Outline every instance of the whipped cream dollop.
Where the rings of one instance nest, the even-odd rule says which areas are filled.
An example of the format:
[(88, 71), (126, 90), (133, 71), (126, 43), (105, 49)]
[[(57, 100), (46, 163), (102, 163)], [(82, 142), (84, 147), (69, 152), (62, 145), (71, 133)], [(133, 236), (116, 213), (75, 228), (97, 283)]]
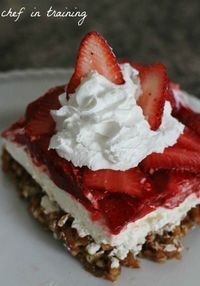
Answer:
[(154, 131), (151, 130), (148, 122), (145, 118), (141, 107), (136, 103), (137, 99), (141, 94), (141, 88), (137, 70), (133, 69), (129, 64), (122, 64), (121, 67), (125, 83), (121, 85), (117, 85), (111, 82), (99, 74), (95, 71), (91, 72), (80, 81), (82, 82), (67, 102), (65, 94), (60, 96), (60, 102), (62, 106), (59, 110), (50, 111), (56, 123), (57, 132), (51, 137), (49, 148), (55, 149), (60, 157), (62, 157), (79, 167), (86, 166), (92, 170), (104, 169), (125, 170), (136, 166), (148, 155), (154, 152), (162, 153), (166, 147), (174, 145), (185, 127), (171, 115), (171, 106), (169, 102), (165, 103), (164, 111), (161, 124), (158, 130)]

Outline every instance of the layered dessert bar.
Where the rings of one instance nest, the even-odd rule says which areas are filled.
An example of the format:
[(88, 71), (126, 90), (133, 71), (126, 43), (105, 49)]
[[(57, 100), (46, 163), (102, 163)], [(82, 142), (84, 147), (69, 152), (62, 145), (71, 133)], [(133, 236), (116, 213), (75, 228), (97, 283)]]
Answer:
[(73, 75), (67, 84), (52, 89), (27, 106), (25, 113), (18, 121), (2, 133), (4, 143), (3, 160), (3, 170), (12, 176), (17, 185), (20, 194), (27, 199), (31, 213), (46, 227), (51, 230), (56, 238), (60, 239), (71, 254), (79, 259), (87, 270), (98, 276), (115, 281), (119, 275), (122, 265), (135, 268), (139, 267), (139, 258), (144, 257), (160, 262), (172, 258), (179, 258), (182, 247), (180, 239), (192, 225), (200, 222), (200, 115), (196, 104), (190, 105), (190, 96), (181, 90), (179, 86), (169, 80), (165, 66), (160, 63), (143, 65), (126, 60), (118, 62), (107, 42), (96, 32), (89, 32), (81, 42)]

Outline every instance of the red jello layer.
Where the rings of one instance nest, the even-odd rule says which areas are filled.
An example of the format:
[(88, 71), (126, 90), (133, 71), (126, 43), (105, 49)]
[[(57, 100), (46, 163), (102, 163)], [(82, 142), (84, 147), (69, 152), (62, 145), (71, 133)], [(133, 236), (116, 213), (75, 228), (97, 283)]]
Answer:
[[(164, 170), (156, 172), (152, 175), (148, 175), (153, 187), (153, 191), (144, 193), (141, 197), (135, 198), (124, 193), (111, 193), (100, 190), (92, 190), (93, 200), (87, 198), (87, 191), (82, 180), (86, 167), (80, 168), (74, 167), (72, 163), (60, 158), (54, 150), (48, 150), (49, 143), (52, 136), (55, 132), (55, 124), (51, 120), (51, 130), (39, 136), (34, 136), (30, 133), (31, 128), (27, 128), (35, 116), (38, 108), (43, 103), (40, 98), (28, 106), (25, 116), (8, 129), (3, 132), (2, 136), (7, 139), (26, 148), (32, 159), (34, 164), (39, 167), (44, 169), (49, 175), (52, 181), (61, 189), (69, 193), (84, 206), (90, 212), (91, 216), (94, 221), (104, 218), (105, 223), (112, 233), (116, 234), (130, 222), (132, 222), (146, 215), (159, 207), (174, 208), (178, 206), (186, 197), (192, 193), (196, 193), (197, 196), (200, 196), (200, 179), (197, 175), (187, 172), (166, 171)], [(47, 94), (52, 95), (57, 97), (64, 92), (64, 87), (60, 87), (50, 90)], [(48, 101), (48, 106), (49, 110), (54, 109)]]

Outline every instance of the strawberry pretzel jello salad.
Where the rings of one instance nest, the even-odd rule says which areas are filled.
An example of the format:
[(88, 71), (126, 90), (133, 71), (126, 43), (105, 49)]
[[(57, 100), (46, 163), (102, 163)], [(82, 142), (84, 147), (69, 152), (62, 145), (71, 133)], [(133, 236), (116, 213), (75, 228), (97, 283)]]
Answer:
[(190, 105), (190, 96), (183, 92), (178, 85), (169, 81), (165, 66), (159, 62), (148, 66), (125, 61), (118, 63), (107, 42), (97, 32), (90, 32), (83, 39), (80, 46), (74, 72), (68, 84), (50, 89), (46, 94), (28, 105), (23, 117), (2, 133), (4, 140), (3, 169), (15, 179), (21, 195), (28, 199), (30, 210), (34, 216), (51, 230), (58, 239), (62, 240), (67, 249), (82, 262), (86, 269), (94, 274), (114, 281), (120, 273), (121, 265), (139, 267), (138, 257), (142, 256), (158, 261), (164, 261), (169, 258), (179, 258), (182, 247), (179, 240), (195, 222), (200, 222), (200, 115)]

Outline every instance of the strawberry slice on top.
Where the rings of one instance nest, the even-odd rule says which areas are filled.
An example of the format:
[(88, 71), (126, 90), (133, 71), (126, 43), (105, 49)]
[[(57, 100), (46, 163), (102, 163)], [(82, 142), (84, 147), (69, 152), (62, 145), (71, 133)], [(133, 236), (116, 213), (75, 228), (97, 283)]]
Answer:
[(143, 170), (147, 171), (164, 169), (167, 170), (173, 169), (174, 170), (185, 170), (196, 174), (200, 172), (200, 137), (192, 130), (187, 127), (185, 127), (183, 132), (178, 139), (176, 144), (172, 146), (165, 149), (163, 153), (153, 153), (146, 157), (140, 164)]
[(195, 151), (199, 152), (200, 154), (200, 136), (199, 136), (191, 129), (185, 126), (183, 134), (181, 134), (177, 141), (177, 142), (174, 146), (180, 147), (188, 150)]
[(185, 171), (173, 171), (173, 170), (169, 173), (167, 186), (165, 192), (166, 198), (165, 203), (165, 207), (172, 208), (174, 208), (185, 200), (190, 194), (194, 193), (198, 194), (199, 193), (200, 185), (200, 179), (199, 175), (193, 174), (189, 172)]
[(188, 107), (181, 105), (178, 110), (174, 113), (174, 116), (180, 121), (195, 132), (200, 136), (200, 113), (195, 112)]
[(58, 98), (60, 94), (64, 93), (65, 89), (65, 86), (60, 86), (53, 88), (48, 91), (40, 98), (28, 105), (25, 116), (26, 122), (25, 131), (28, 136), (32, 139), (30, 140), (34, 140), (38, 138), (42, 135), (48, 134), (49, 133), (53, 131), (55, 127), (55, 123), (50, 113), (50, 111), (54, 109), (58, 109), (60, 106), (59, 98)]
[(167, 93), (166, 91), (168, 88), (168, 82), (165, 65), (158, 63), (148, 66), (146, 66), (140, 70), (139, 75), (142, 89), (142, 93), (138, 99), (138, 103), (143, 110), (144, 115), (148, 121), (152, 130), (157, 130), (161, 123)]
[(123, 84), (124, 82), (121, 70), (119, 65), (114, 54), (113, 54), (112, 50), (106, 41), (99, 33), (95, 32), (89, 32), (83, 39), (80, 45), (78, 53), (75, 70), (68, 84), (67, 89), (67, 96), (72, 93), (74, 93), (76, 89), (80, 83), (82, 78), (92, 71), (96, 71), (103, 76), (109, 80), (116, 84)]
[(191, 173), (191, 172), (180, 170), (162, 170), (155, 172), (151, 178), (154, 184), (155, 190), (156, 188), (157, 195), (155, 198), (155, 202), (154, 202), (156, 205), (156, 200), (159, 206), (160, 201), (164, 202), (164, 207), (170, 208), (174, 208), (176, 207), (181, 203), (192, 193), (198, 193), (200, 188), (200, 179), (199, 175)]
[(124, 193), (133, 197), (143, 197), (148, 191), (148, 193), (152, 191), (151, 183), (147, 176), (138, 168), (133, 168), (126, 171), (117, 171), (109, 169), (105, 169), (94, 171), (88, 170), (84, 173), (83, 180), (83, 184), (86, 189), (91, 191), (96, 190), (112, 193)]
[(172, 109), (172, 115), (175, 111), (176, 113), (177, 108), (177, 104), (175, 99), (173, 89), (171, 84), (169, 81), (168, 87), (166, 89), (166, 100), (170, 102)]
[(175, 146), (171, 147), (169, 147), (164, 150), (164, 153), (153, 153), (145, 158), (140, 164), (143, 170), (151, 172), (151, 170), (157, 170), (164, 169), (168, 170), (172, 169), (179, 170), (185, 170), (194, 173), (200, 173), (200, 155), (199, 151), (194, 151), (187, 149)]

